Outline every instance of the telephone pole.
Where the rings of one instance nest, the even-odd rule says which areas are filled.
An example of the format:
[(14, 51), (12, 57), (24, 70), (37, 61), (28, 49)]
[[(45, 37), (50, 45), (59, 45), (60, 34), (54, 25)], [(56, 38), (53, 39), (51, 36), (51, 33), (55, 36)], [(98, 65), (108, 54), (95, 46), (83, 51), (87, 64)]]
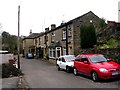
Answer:
[(20, 37), (19, 38), (20, 27), (20, 4), (18, 7), (18, 41), (17, 45), (18, 53), (18, 69), (20, 69), (20, 48), (19, 46), (20, 42), (19, 44), (20, 39), (19, 41)]

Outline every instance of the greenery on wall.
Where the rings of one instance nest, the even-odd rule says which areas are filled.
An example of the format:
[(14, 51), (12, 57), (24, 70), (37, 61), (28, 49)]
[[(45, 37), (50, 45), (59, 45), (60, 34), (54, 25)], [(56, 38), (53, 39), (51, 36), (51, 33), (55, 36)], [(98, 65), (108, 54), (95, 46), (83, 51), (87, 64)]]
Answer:
[(82, 49), (89, 48), (93, 48), (94, 46), (97, 42), (96, 33), (95, 32), (95, 28), (93, 24), (89, 24), (91, 25), (82, 25), (80, 28), (80, 32), (81, 44), (80, 42)]

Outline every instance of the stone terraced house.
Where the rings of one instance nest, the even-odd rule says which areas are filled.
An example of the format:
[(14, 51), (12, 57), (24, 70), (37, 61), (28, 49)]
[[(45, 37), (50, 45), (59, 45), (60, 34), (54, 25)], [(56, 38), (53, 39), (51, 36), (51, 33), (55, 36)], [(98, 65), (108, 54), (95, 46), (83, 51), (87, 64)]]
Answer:
[[(59, 56), (68, 54), (72, 54), (77, 55), (77, 54), (81, 48), (80, 43), (81, 39), (80, 41), (80, 28), (82, 24), (93, 24), (95, 26), (96, 30), (97, 33), (97, 28), (100, 28), (99, 23), (101, 19), (97, 16), (91, 11), (89, 11), (89, 12), (83, 15), (76, 18), (65, 23), (61, 23), (61, 25), (57, 27), (56, 26), (55, 24), (52, 24), (50, 30), (49, 28), (45, 28), (45, 32), (41, 34), (37, 35), (39, 36), (34, 37), (34, 39), (36, 43), (34, 43), (36, 54), (37, 57), (42, 58), (46, 55), (48, 55), (49, 59), (49, 61), (54, 62), (54, 64), (56, 60)], [(24, 49), (26, 48), (24, 44)]]

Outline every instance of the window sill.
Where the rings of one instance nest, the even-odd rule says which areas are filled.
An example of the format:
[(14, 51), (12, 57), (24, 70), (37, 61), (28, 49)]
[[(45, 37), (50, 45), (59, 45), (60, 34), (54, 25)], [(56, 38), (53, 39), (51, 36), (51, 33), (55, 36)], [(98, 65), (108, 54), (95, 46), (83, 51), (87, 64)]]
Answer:
[(66, 39), (62, 39), (62, 41), (66, 41)]

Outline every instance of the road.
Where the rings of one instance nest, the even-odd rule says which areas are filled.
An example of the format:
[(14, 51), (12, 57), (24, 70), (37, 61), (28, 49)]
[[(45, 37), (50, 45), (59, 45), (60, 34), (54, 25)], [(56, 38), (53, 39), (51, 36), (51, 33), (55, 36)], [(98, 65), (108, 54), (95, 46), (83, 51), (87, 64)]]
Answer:
[(24, 74), (25, 74), (25, 78), (27, 82), (31, 88), (118, 88), (119, 84), (120, 84), (119, 80), (113, 80), (97, 82), (93, 82), (91, 79), (81, 75), (77, 76), (76, 75), (75, 77), (73, 73), (68, 73), (64, 71), (57, 71), (57, 69), (55, 65), (41, 60), (31, 59), (27, 59), (21, 58), (21, 68)]

